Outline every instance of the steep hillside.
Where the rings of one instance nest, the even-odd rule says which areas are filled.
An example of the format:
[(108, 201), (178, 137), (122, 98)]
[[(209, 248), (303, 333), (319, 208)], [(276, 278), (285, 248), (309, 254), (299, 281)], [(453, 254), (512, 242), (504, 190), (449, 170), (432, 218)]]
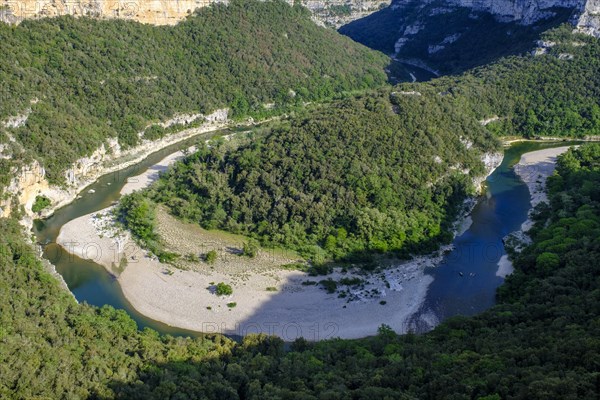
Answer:
[(253, 236), (269, 245), (279, 245), (298, 250), (317, 264), (329, 259), (361, 258), (367, 252), (393, 252), (405, 255), (410, 252), (431, 251), (452, 238), (452, 223), (467, 193), (475, 191), (470, 180), (485, 174), (481, 154), (496, 151), (497, 143), (476, 120), (467, 118), (441, 98), (420, 98), (411, 94), (391, 93), (385, 91), (337, 103), (291, 120), (289, 124), (272, 130), (263, 138), (229, 153), (211, 147), (203, 149), (165, 174), (149, 196), (168, 205), (176, 215), (201, 224), (205, 228), (218, 228)]
[[(233, 118), (274, 115), (307, 102), (330, 99), (345, 92), (379, 86), (387, 80), (382, 70), (388, 61), (384, 56), (359, 45), (329, 29), (319, 27), (313, 23), (307, 10), (280, 2), (235, 1), (228, 6), (220, 5), (201, 9), (198, 14), (173, 27), (156, 27), (128, 21), (101, 21), (85, 18), (65, 17), (24, 22), (17, 26), (0, 25), (0, 40), (3, 56), (0, 60), (1, 103), (0, 108), (0, 170), (4, 178), (14, 175), (13, 167), (35, 159), (40, 161), (51, 183), (64, 182), (66, 169), (82, 156), (88, 156), (110, 139), (122, 148), (134, 146), (144, 139), (157, 139), (218, 108), (228, 107)], [(156, 123), (171, 120), (161, 127)]]
[(364, 254), (389, 253), (404, 255), (411, 252), (430, 251), (451, 238), (451, 224), (461, 202), (470, 189), (469, 181), (484, 175), (481, 154), (495, 150), (494, 136), (551, 137), (587, 137), (600, 135), (600, 79), (598, 75), (600, 47), (598, 40), (581, 34), (572, 34), (567, 26), (544, 35), (544, 43), (553, 43), (536, 54), (510, 58), (459, 77), (444, 77), (425, 83), (404, 83), (395, 88), (332, 104), (325, 108), (300, 116), (249, 145), (227, 152), (214, 147), (202, 149), (164, 175), (148, 196), (169, 206), (175, 215), (196, 222), (209, 229), (218, 228), (255, 237), (265, 244), (293, 248), (317, 263), (332, 259), (370, 259)]
[[(85, 0), (2, 0), (0, 6), (4, 6), (4, 10), (0, 9), (0, 21), (11, 23), (18, 23), (24, 20), (45, 17), (52, 17), (68, 15), (79, 17), (84, 16), (105, 19), (126, 19), (156, 25), (174, 25), (191, 15), (196, 9), (206, 7), (215, 4), (228, 4), (230, 0), (141, 0), (131, 1), (97, 0), (93, 1)], [(313, 19), (319, 23), (338, 27), (343, 24), (363, 17), (388, 5), (391, 0), (371, 0), (361, 1), (329, 0), (325, 1), (301, 0), (300, 3), (311, 11)], [(285, 0), (288, 4), (293, 5), (294, 0)]]
[(489, 130), (503, 136), (521, 136), (532, 138), (539, 136), (554, 137), (573, 137), (598, 136), (600, 132), (600, 76), (596, 73), (600, 67), (600, 43), (597, 39), (581, 34), (573, 34), (571, 25), (566, 25), (543, 34), (537, 48), (530, 54), (505, 58), (496, 63), (470, 71), (459, 77), (443, 77), (427, 83), (401, 84), (403, 91), (419, 91), (424, 96), (440, 96), (457, 105), (461, 105), (461, 112), (470, 114)]
[(391, 7), (341, 27), (340, 32), (370, 47), (384, 52), (403, 62), (431, 69), (440, 74), (457, 73), (495, 61), (504, 56), (521, 53), (530, 49), (543, 31), (571, 20), (578, 12), (575, 2), (555, 2), (542, 9), (537, 8), (537, 3), (513, 1), (485, 2), (472, 2), (439, 0), (424, 2), (414, 0), (396, 1)]

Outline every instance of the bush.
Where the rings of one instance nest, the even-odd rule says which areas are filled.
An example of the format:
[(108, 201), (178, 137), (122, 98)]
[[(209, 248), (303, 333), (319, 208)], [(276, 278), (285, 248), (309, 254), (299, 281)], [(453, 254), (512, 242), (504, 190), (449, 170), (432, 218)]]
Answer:
[(217, 258), (217, 252), (214, 250), (212, 250), (207, 253), (206, 253), (204, 257), (204, 261), (208, 264), (213, 264), (216, 262)]
[(335, 292), (337, 288), (337, 284), (336, 281), (335, 281), (330, 278), (326, 280), (322, 280), (319, 282), (328, 293), (333, 293)]
[(44, 196), (36, 196), (35, 202), (34, 203), (31, 208), (34, 213), (38, 213), (42, 211), (44, 209), (51, 205), (51, 200)]
[(163, 263), (173, 264), (180, 256), (176, 253), (165, 251), (158, 251), (158, 252), (153, 250), (153, 251), (157, 256), (160, 262)]
[(340, 279), (339, 283), (342, 285), (351, 286), (359, 285), (364, 282), (363, 281), (363, 280), (357, 277), (347, 278), (348, 277)]
[(158, 240), (158, 236), (155, 231), (156, 221), (156, 217), (155, 212), (156, 204), (151, 201), (138, 192), (121, 198), (119, 205), (116, 211), (119, 219), (127, 229), (129, 229), (135, 237), (143, 243), (147, 245)]
[(221, 282), (216, 285), (216, 294), (219, 296), (225, 296), (230, 295), (234, 292), (231, 286), (222, 282)]
[(258, 253), (258, 249), (259, 249), (258, 243), (256, 240), (250, 239), (249, 241), (244, 243), (243, 248), (242, 255), (250, 258), (254, 258)]
[(185, 260), (190, 262), (194, 262), (194, 263), (199, 261), (199, 257), (195, 254), (191, 253), (185, 256)]
[(229, 302), (231, 303), (227, 303), (227, 307), (232, 308), (236, 307), (237, 303), (235, 302)]

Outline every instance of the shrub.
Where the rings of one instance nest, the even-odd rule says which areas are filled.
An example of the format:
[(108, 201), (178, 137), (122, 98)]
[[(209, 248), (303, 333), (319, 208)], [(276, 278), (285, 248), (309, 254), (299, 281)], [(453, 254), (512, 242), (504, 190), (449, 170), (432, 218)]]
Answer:
[(231, 286), (222, 282), (221, 282), (216, 285), (216, 294), (219, 296), (225, 296), (230, 295), (234, 292)]
[(359, 285), (364, 282), (363, 281), (363, 280), (357, 277), (348, 278), (346, 277), (347, 278), (343, 278), (338, 282), (342, 285), (351, 286)]
[(199, 257), (195, 254), (191, 253), (185, 256), (185, 260), (191, 262), (197, 262), (199, 261)]
[(31, 208), (34, 213), (38, 213), (42, 211), (44, 209), (51, 205), (51, 200), (44, 196), (36, 196), (35, 202), (34, 203)]
[(204, 257), (204, 261), (208, 264), (213, 264), (216, 262), (217, 258), (217, 252), (214, 250), (212, 250), (207, 253), (206, 253)]
[(326, 280), (322, 280), (319, 282), (328, 293), (333, 293), (335, 292), (337, 288), (337, 284), (336, 281), (335, 281), (330, 278)]
[(254, 258), (258, 253), (259, 246), (257, 241), (253, 239), (248, 240), (250, 241), (244, 243), (242, 255), (252, 258)]

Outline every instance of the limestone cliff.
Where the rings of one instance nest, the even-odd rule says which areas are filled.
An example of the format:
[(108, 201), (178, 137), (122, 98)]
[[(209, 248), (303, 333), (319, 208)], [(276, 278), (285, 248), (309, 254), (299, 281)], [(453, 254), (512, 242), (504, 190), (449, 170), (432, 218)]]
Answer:
[(496, 16), (498, 20), (506, 22), (513, 21), (518, 21), (523, 24), (527, 25), (549, 17), (553, 15), (552, 9), (557, 8), (571, 8), (575, 10), (581, 10), (584, 6), (587, 0), (448, 0), (448, 3), (463, 7), (467, 7), (477, 11), (481, 11), (488, 12)]
[(505, 22), (517, 22), (523, 25), (530, 25), (542, 20), (553, 17), (558, 9), (569, 9), (573, 11), (572, 21), (579, 31), (595, 36), (600, 38), (600, 0), (395, 0), (392, 7), (401, 9), (408, 6), (413, 7), (417, 4), (421, 9), (433, 5), (428, 15), (419, 14), (419, 18), (452, 12), (458, 8), (468, 8), (476, 12), (483, 12), (493, 14), (498, 21)]
[[(0, 0), (0, 20), (11, 23), (17, 23), (25, 19), (63, 15), (86, 16), (101, 18), (118, 18), (129, 19), (144, 23), (159, 25), (173, 25), (185, 18), (198, 8), (202, 8), (214, 3), (228, 3), (228, 0)], [(320, 23), (338, 27), (353, 20), (363, 17), (390, 4), (391, 0), (301, 0), (302, 4), (312, 11), (315, 19)], [(284, 0), (293, 5), (294, 0)]]
[[(47, 216), (54, 210), (69, 203), (87, 186), (103, 175), (126, 167), (136, 163), (155, 151), (193, 136), (223, 128), (229, 124), (228, 109), (220, 109), (207, 116), (203, 116), (204, 122), (201, 126), (185, 130), (156, 141), (142, 140), (142, 144), (126, 150), (122, 150), (116, 139), (110, 139), (93, 153), (76, 161), (65, 173), (66, 185), (58, 187), (50, 184), (46, 178), (44, 169), (37, 161), (25, 166), (14, 172), (14, 177), (3, 192), (6, 196), (0, 197), (0, 217), (10, 217), (12, 208), (22, 206), (26, 214), (24, 222), (29, 224), (34, 216), (31, 208), (37, 196), (42, 195), (51, 200), (52, 206), (42, 213)], [(182, 117), (176, 115), (175, 120)]]
[(488, 12), (495, 15), (500, 21), (517, 21), (522, 24), (527, 25), (552, 16), (554, 12), (553, 9), (562, 8), (573, 9), (573, 22), (578, 30), (582, 32), (596, 37), (600, 37), (600, 0), (446, 0), (450, 3), (459, 6), (472, 8), (474, 10)]
[(583, 10), (577, 19), (576, 24), (578, 30), (584, 33), (600, 38), (600, 0), (588, 0), (585, 5)]

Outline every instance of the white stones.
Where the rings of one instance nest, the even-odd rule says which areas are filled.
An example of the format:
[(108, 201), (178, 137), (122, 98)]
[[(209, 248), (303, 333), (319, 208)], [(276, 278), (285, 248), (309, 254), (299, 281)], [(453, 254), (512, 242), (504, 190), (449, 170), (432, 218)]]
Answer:
[(580, 15), (576, 21), (576, 30), (582, 33), (590, 35), (595, 37), (600, 38), (600, 0), (587, 0), (584, 6)]

